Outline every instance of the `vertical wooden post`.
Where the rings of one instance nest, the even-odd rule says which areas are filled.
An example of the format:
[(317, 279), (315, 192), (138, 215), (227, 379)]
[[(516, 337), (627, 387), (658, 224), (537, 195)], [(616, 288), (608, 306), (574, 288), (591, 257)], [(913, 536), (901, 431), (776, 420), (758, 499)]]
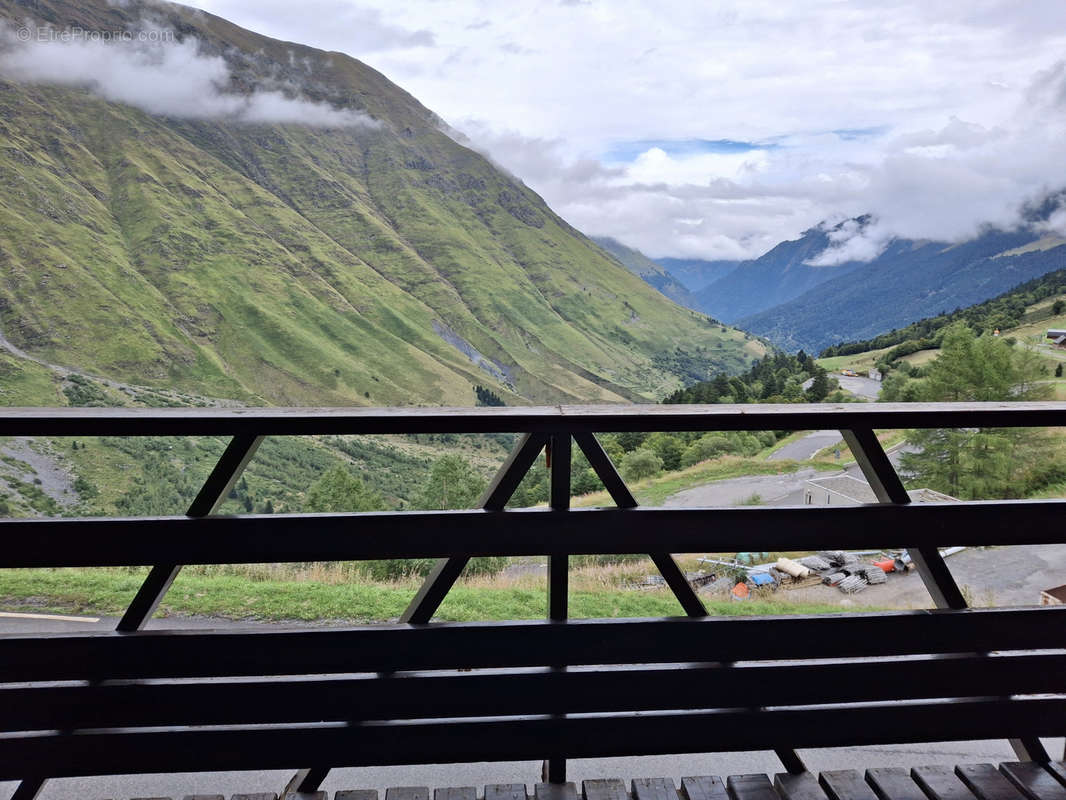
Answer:
[[(555, 433), (550, 436), (547, 451), (548, 467), (550, 479), (550, 508), (555, 511), (569, 511), (570, 506), (571, 452), (571, 436), (567, 433)], [(553, 621), (565, 621), (568, 617), (568, 579), (569, 553), (553, 553), (548, 555), (547, 605), (549, 619)], [(566, 757), (549, 757), (543, 764), (543, 779), (548, 783), (561, 784), (566, 782)], [(555, 669), (566, 669), (565, 665)]]

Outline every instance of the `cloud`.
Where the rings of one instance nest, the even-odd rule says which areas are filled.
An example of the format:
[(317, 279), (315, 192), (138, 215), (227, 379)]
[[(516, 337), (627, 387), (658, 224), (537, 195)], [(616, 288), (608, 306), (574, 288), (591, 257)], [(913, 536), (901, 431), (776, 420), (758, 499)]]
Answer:
[[(383, 54), (374, 66), (404, 78), (405, 88), (460, 129), (478, 119), (470, 138), (537, 191), (569, 222), (582, 230), (615, 237), (650, 254), (714, 258), (756, 255), (822, 221), (873, 213), (878, 221), (841, 255), (873, 253), (894, 236), (958, 240), (990, 226), (1017, 226), (1025, 201), (1066, 182), (1065, 130), (1059, 109), (1066, 104), (1065, 68), (1056, 64), (1066, 50), (1066, 15), (1057, 12), (1062, 0), (983, 0), (978, 4), (940, 4), (919, 0), (811, 0), (801, 6), (769, 0), (723, 0), (714, 4), (668, 0), (655, 4), (626, 0), (569, 8), (516, 0), (504, 14), (477, 0), (455, 0), (444, 7), (428, 0), (409, 0), (394, 11), (397, 24), (422, 24), (437, 35), (439, 50)], [(491, 48), (464, 27), (472, 19), (491, 18), (493, 35), (528, 49), (521, 57)], [(590, 162), (619, 172), (607, 176), (586, 166), (583, 178), (574, 165)]]
[(354, 4), (332, 0), (302, 0), (298, 3), (291, 0), (199, 0), (198, 6), (265, 35), (284, 40), (295, 40), (322, 48), (344, 52), (358, 58), (370, 53), (376, 53), (434, 48), (437, 43), (435, 33), (420, 24), (408, 26), (386, 20), (387, 11), (370, 7), (371, 3)]
[(134, 106), (155, 115), (194, 119), (222, 119), (240, 123), (283, 123), (327, 127), (378, 126), (378, 122), (359, 112), (317, 103), (275, 90), (255, 90), (249, 93), (230, 92), (231, 73), (223, 57), (202, 55), (196, 39), (174, 40), (171, 32), (151, 29), (123, 38), (101, 39), (78, 35), (63, 37), (52, 33), (40, 35), (35, 27), (30, 41), (21, 41), (25, 32), (0, 31), (0, 76), (18, 82), (83, 87), (105, 100)]
[[(830, 233), (830, 247), (807, 263), (818, 266), (875, 259), (894, 238), (959, 242), (993, 228), (1008, 230), (1031, 225), (1024, 209), (1066, 185), (1066, 63), (1038, 71), (1015, 95), (1016, 105), (988, 125), (951, 116), (938, 128), (897, 129), (885, 126), (783, 135), (759, 142), (730, 141), (722, 147), (717, 140), (675, 143), (646, 140), (611, 143), (601, 160), (569, 156), (566, 140), (525, 137), (513, 131), (498, 135), (486, 122), (464, 123), (472, 141), (522, 178), (568, 221), (590, 234), (612, 236), (651, 255), (728, 259), (757, 257), (774, 245), (822, 222), (871, 215), (864, 225), (846, 224)], [(1047, 230), (1061, 231), (1066, 223), (1057, 217)]]

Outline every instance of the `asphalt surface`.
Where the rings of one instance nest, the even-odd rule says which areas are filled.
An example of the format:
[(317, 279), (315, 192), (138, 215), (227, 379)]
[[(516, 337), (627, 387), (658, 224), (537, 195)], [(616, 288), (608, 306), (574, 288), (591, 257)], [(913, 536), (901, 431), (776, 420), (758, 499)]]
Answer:
[(801, 461), (810, 459), (821, 450), (843, 440), (839, 430), (821, 430), (811, 432), (807, 436), (787, 444), (775, 451), (769, 456), (769, 460), (794, 460)]
[(820, 475), (838, 473), (823, 473), (811, 467), (804, 467), (795, 472), (776, 475), (749, 476), (717, 481), (688, 489), (671, 496), (665, 500), (664, 507), (706, 507), (739, 505), (758, 495), (760, 505), (802, 505), (805, 481)]
[(850, 377), (835, 373), (831, 376), (838, 381), (841, 388), (855, 395), (872, 400), (877, 400), (882, 384), (878, 381), (862, 377)]

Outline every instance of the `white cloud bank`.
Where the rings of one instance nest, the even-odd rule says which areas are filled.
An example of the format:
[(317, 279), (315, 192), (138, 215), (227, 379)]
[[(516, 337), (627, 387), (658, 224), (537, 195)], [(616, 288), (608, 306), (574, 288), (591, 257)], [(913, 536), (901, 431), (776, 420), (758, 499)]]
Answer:
[[(978, 124), (950, 118), (939, 128), (857, 134), (849, 131), (786, 136), (741, 152), (712, 153), (666, 152), (670, 143), (649, 147), (631, 160), (606, 164), (590, 159), (568, 159), (565, 141), (527, 138), (513, 131), (498, 133), (484, 122), (468, 120), (458, 125), (478, 147), (526, 181), (572, 224), (591, 235), (611, 235), (654, 256), (730, 259), (756, 257), (775, 245), (817, 224), (870, 214), (868, 225), (845, 224), (831, 234), (831, 247), (809, 263), (819, 266), (876, 258), (894, 237), (955, 242), (971, 238), (990, 227), (1008, 230), (1031, 224), (1022, 216), (1027, 207), (1066, 187), (1066, 61), (1037, 73), (1017, 94), (1017, 105), (994, 123)], [(1057, 212), (1042, 229), (1066, 234), (1066, 217)]]
[[(484, 0), (453, 0), (445, 5), (428, 0), (362, 0), (362, 4), (385, 9), (391, 24), (432, 30), (436, 47), (380, 53), (374, 63), (536, 190), (568, 221), (588, 233), (613, 236), (654, 256), (731, 258), (755, 256), (821, 222), (871, 214), (877, 221), (839, 243), (822, 261), (878, 252), (892, 236), (961, 240), (988, 226), (1016, 227), (1024, 202), (1066, 185), (1063, 56), (1066, 51), (1066, 17), (1061, 0), (985, 0), (963, 3), (930, 3), (925, 0), (722, 0), (710, 4), (681, 0), (594, 0), (574, 7), (517, 0), (499, 11)], [(669, 142), (734, 140), (763, 146), (744, 152), (692, 153)], [(619, 144), (650, 143), (627, 159), (612, 158)], [(219, 11), (237, 10), (246, 0), (201, 0)], [(284, 0), (256, 0), (275, 7)]]
[(375, 126), (379, 124), (365, 114), (303, 99), (275, 90), (256, 90), (246, 94), (230, 91), (231, 73), (223, 57), (202, 55), (197, 40), (189, 38), (177, 43), (165, 30), (160, 36), (112, 40), (39, 34), (36, 28), (0, 31), (0, 76), (18, 82), (83, 87), (105, 100), (131, 105), (154, 115), (191, 119), (221, 119), (239, 123), (300, 124), (318, 127)]

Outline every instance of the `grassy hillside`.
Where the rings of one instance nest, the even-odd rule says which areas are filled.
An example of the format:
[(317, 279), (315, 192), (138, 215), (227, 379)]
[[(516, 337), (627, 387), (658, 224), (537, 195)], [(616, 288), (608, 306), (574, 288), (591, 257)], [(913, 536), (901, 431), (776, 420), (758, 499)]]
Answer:
[(620, 262), (626, 268), (678, 304), (694, 310), (701, 310), (696, 296), (662, 265), (644, 255), (641, 251), (629, 247), (610, 237), (592, 237), (593, 241)]
[[(46, 362), (131, 383), (247, 402), (292, 405), (473, 404), (473, 384), (487, 385), (509, 402), (619, 401), (655, 398), (679, 386), (686, 372), (740, 371), (763, 352), (761, 346), (669, 302), (555, 215), (537, 195), (443, 133), (440, 121), (399, 87), (357, 60), (255, 35), (210, 15), (152, 3), (153, 14), (206, 53), (223, 55), (237, 85), (248, 91), (270, 79), (312, 100), (367, 113), (382, 124), (377, 127), (320, 128), (157, 117), (76, 89), (0, 82), (0, 331), (13, 345)], [(43, 24), (114, 30), (136, 24), (144, 4), (42, 0), (31, 8), (2, 2), (0, 16), (14, 21), (35, 13)], [(32, 397), (49, 398), (47, 374)]]
[(866, 340), (847, 342), (831, 346), (822, 351), (820, 362), (836, 357), (847, 357), (881, 349), (886, 353), (899, 346), (902, 350), (896, 355), (904, 355), (903, 350), (915, 351), (928, 349), (937, 344), (945, 329), (954, 322), (963, 321), (976, 330), (1005, 330), (1050, 317), (1055, 300), (1066, 292), (1066, 270), (1056, 270), (1029, 281), (982, 303), (924, 319)]
[(1066, 373), (1066, 351), (1052, 344), (1045, 336), (1048, 328), (1066, 328), (1066, 269), (1043, 276), (983, 303), (926, 319), (869, 340), (847, 343), (829, 348), (815, 362), (825, 369), (835, 371), (850, 369), (860, 373), (876, 367), (888, 374), (895, 370), (919, 379), (923, 374), (922, 368), (939, 356), (941, 338), (949, 325), (963, 321), (978, 334), (989, 334), (998, 329), (1005, 340), (1015, 342), (1015, 347), (1025, 347), (1037, 355), (1046, 373), (1045, 382), (1050, 385), (1054, 399), (1066, 399), (1066, 377), (1055, 373), (1061, 365)]

